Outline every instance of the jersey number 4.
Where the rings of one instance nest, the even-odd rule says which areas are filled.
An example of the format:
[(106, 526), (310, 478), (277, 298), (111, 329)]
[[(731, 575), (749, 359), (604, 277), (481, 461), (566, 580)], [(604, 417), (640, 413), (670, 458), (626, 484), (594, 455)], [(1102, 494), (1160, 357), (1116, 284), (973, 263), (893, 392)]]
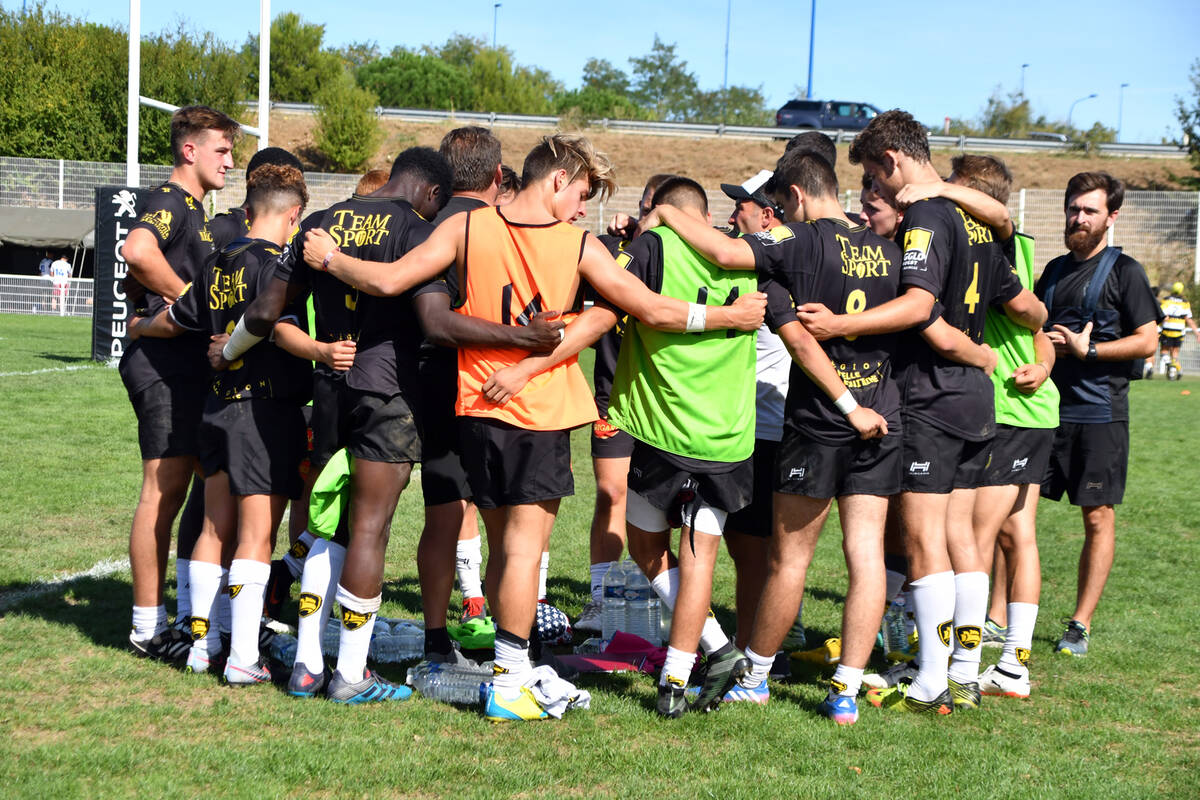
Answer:
[(973, 278), (965, 293), (964, 302), (967, 307), (969, 314), (974, 314), (977, 304), (982, 300), (978, 292), (978, 272), (979, 274), (978, 262), (973, 263)]

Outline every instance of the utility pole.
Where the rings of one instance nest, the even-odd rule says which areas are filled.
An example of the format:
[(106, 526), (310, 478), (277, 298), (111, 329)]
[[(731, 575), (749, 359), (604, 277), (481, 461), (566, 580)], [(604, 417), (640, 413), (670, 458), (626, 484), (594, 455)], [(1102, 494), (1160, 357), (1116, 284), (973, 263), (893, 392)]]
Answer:
[(812, 0), (811, 8), (810, 29), (810, 48), (808, 70), (808, 77), (806, 93), (806, 99), (811, 99), (813, 92), (813, 70), (814, 56), (815, 34), (815, 14), (816, 0)]

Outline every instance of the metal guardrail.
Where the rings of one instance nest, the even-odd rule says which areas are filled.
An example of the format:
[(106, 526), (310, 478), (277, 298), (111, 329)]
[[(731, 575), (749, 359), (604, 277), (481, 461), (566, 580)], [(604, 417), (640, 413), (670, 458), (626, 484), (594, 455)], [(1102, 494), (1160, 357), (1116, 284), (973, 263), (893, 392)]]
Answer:
[[(1122, 156), (1149, 156), (1161, 158), (1186, 158), (1186, 148), (1174, 145), (1153, 144), (1062, 142), (1034, 139), (1018, 139), (954, 136), (931, 134), (928, 139), (932, 148), (987, 152), (1065, 152), (1094, 149), (1103, 155)], [(589, 121), (589, 125), (607, 130), (661, 136), (714, 137), (785, 139), (805, 129), (673, 122), (597, 119)], [(387, 108), (378, 107), (375, 113), (381, 118), (413, 122), (470, 122), (503, 127), (556, 127), (560, 121), (556, 116), (523, 115), (482, 112)], [(307, 103), (272, 102), (272, 109), (285, 113), (310, 115), (315, 113), (317, 106)], [(822, 129), (838, 143), (851, 141), (858, 131), (849, 130)]]

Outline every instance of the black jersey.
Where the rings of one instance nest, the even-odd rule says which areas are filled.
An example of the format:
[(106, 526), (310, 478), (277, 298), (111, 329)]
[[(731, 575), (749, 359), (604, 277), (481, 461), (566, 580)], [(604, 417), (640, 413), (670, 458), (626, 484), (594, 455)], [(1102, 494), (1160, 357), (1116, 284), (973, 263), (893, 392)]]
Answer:
[(248, 236), (249, 224), (245, 208), (239, 206), (217, 215), (210, 219), (208, 223), (209, 230), (212, 237), (212, 245), (215, 250), (221, 250), (227, 245), (238, 239)]
[(279, 263), (276, 277), (310, 289), (313, 296), (319, 341), (350, 339), (358, 343), (353, 366), (346, 375), (346, 384), (355, 390), (390, 396), (414, 387), (418, 352), (423, 336), (412, 303), (416, 288), (395, 297), (379, 298), (362, 293), (323, 271), (309, 268), (302, 259), (304, 234), (314, 227), (324, 228), (344, 253), (367, 261), (391, 263), (425, 240), (433, 228), (402, 198), (355, 196), (306, 218)]
[[(939, 305), (932, 319), (939, 315), (978, 344), (982, 343), (987, 309), (1015, 298), (1023, 286), (990, 227), (971, 216), (949, 199), (935, 198), (916, 203), (906, 211), (897, 235), (903, 250), (900, 288), (917, 287), (931, 292)], [(993, 384), (983, 370), (955, 363), (935, 353), (914, 331), (903, 336), (901, 346), (907, 362), (902, 382), (904, 412), (967, 441), (983, 441), (993, 437), (995, 429)]]
[[(795, 307), (808, 302), (822, 303), (836, 313), (857, 313), (895, 299), (899, 290), (900, 252), (895, 243), (878, 236), (862, 225), (854, 226), (840, 219), (821, 219), (806, 223), (792, 223), (746, 237), (750, 245), (768, 297), (767, 323), (773, 330), (790, 321), (796, 321)], [(892, 373), (891, 357), (897, 344), (894, 334), (829, 339), (821, 344), (844, 383), (858, 402), (886, 418), (890, 428), (898, 430), (900, 422), (900, 394)], [(803, 431), (807, 436), (830, 445), (858, 440), (858, 433), (798, 364), (792, 363), (785, 409), (785, 426)]]
[[(177, 184), (166, 183), (149, 191), (142, 214), (131, 230), (143, 228), (151, 232), (166, 261), (185, 284), (194, 281), (212, 250), (212, 241), (202, 203)], [(186, 334), (174, 339), (141, 338), (130, 343), (121, 360), (120, 371), (129, 391), (137, 392), (160, 380), (170, 379), (183, 375), (207, 374), (209, 367), (206, 357), (207, 341), (203, 336)], [(135, 316), (152, 317), (168, 305), (160, 295), (146, 289), (130, 274), (124, 279), (124, 288), (133, 305)]]
[[(231, 331), (255, 297), (264, 292), (274, 278), (281, 250), (273, 243), (259, 239), (239, 238), (210, 257), (201, 274), (167, 312), (175, 322), (186, 329), (205, 334), (227, 333)], [(311, 396), (312, 362), (295, 357), (269, 341), (250, 349), (224, 371), (214, 373), (211, 390), (219, 400), (226, 402), (267, 398), (304, 404)], [(282, 315), (291, 318), (302, 330), (307, 328), (304, 316), (295, 304)]]
[[(614, 375), (627, 319), (627, 315), (611, 305), (589, 286), (585, 290), (586, 298), (594, 303), (600, 303), (614, 309), (618, 316), (617, 324), (598, 339), (593, 345), (595, 352), (593, 372), (593, 382), (594, 394), (598, 412), (602, 418), (607, 418), (608, 408)], [(629, 246), (630, 241), (606, 234), (597, 237), (615, 259)]]

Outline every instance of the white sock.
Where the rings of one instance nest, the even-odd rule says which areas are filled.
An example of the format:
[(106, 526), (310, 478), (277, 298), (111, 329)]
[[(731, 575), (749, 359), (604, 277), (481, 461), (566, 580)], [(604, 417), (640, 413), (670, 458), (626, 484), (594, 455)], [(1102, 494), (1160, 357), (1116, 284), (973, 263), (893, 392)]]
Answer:
[(546, 600), (546, 589), (549, 561), (549, 553), (546, 551), (541, 554), (539, 573), (538, 601)]
[(517, 638), (506, 633), (495, 638), (495, 666), (500, 669), (493, 674), (493, 686), (507, 699), (513, 699), (516, 692), (528, 679), (533, 668), (529, 658), (528, 640), (512, 641)]
[(748, 647), (743, 651), (752, 664), (751, 672), (741, 679), (740, 684), (746, 688), (755, 688), (767, 679), (775, 660), (774, 656), (762, 656)]
[(904, 574), (889, 569), (885, 571), (886, 581), (885, 607), (891, 603), (899, 593), (906, 579)]
[(223, 570), (220, 565), (201, 561), (192, 561), (189, 571), (190, 579), (190, 599), (192, 610), (191, 632), (194, 648), (198, 648), (200, 652), (211, 655), (220, 650), (218, 630), (212, 619), (217, 598), (221, 590)]
[[(915, 608), (916, 623), (920, 644), (917, 658), (919, 671), (909, 690), (909, 696), (916, 700), (931, 701), (947, 689), (947, 676), (955, 603), (955, 584), (953, 571), (946, 571), (926, 576), (911, 583), (911, 595)], [(940, 631), (944, 631), (947, 637), (943, 640)]]
[(861, 686), (864, 669), (850, 667), (840, 662), (831, 680), (831, 687), (836, 690), (839, 695), (851, 697), (856, 697)]
[(324, 668), (322, 644), (322, 635), (330, 615), (334, 594), (339, 581), (346, 556), (346, 548), (320, 537), (311, 547), (301, 575), (298, 628), (297, 635), (298, 641), (296, 662), (303, 665), (310, 673), (320, 674)]
[(989, 576), (983, 572), (968, 572), (954, 575), (955, 605), (954, 616), (955, 632), (952, 659), (947, 675), (958, 683), (968, 683), (978, 679), (981, 656), (982, 633), (987, 611)]
[(166, 628), (166, 611), (164, 605), (152, 607), (133, 606), (132, 613), (132, 625), (133, 629), (132, 638), (138, 641), (147, 641), (156, 635), (163, 632)]
[(690, 679), (692, 668), (696, 658), (695, 653), (691, 653), (668, 646), (666, 657), (660, 676), (660, 686), (664, 686), (670, 683), (680, 687), (686, 687)]
[(238, 666), (249, 667), (256, 664), (260, 657), (258, 642), (266, 587), (270, 574), (270, 564), (249, 559), (234, 559), (229, 570), (229, 589), (232, 628), (229, 660)]
[(601, 562), (590, 566), (590, 582), (591, 600), (595, 603), (601, 603), (603, 598), (603, 578), (607, 572), (615, 562)]
[(220, 589), (215, 603), (212, 622), (213, 621), (221, 634), (231, 634), (231, 616), (230, 599), (227, 591), (228, 583), (228, 568), (223, 568)]
[(306, 529), (301, 534), (296, 541), (282, 559), (294, 579), (301, 575), (306, 558), (317, 537)]
[(456, 547), (456, 572), (463, 599), (483, 596), (480, 573), (482, 561), (481, 544), (481, 537), (476, 536), (470, 539), (458, 540)]
[(177, 608), (176, 621), (181, 620), (191, 616), (191, 602), (189, 582), (190, 559), (176, 558), (176, 584)]
[(337, 670), (347, 682), (353, 683), (363, 680), (369, 646), (378, 610), (381, 605), (381, 594), (371, 598), (361, 598), (348, 591), (339, 583), (336, 592), (336, 599), (341, 608), (341, 628), (337, 666)]
[(710, 609), (702, 629), (700, 639), (700, 646), (705, 654), (710, 654), (723, 647), (730, 641), (724, 632)]
[(653, 578), (651, 584), (665, 606), (673, 611), (675, 606), (679, 585), (679, 571), (677, 567), (668, 569)]
[(1021, 677), (1027, 677), (1033, 632), (1039, 608), (1037, 604), (1010, 602), (1007, 606), (1008, 624), (1003, 651), (998, 666), (1006, 672)]

